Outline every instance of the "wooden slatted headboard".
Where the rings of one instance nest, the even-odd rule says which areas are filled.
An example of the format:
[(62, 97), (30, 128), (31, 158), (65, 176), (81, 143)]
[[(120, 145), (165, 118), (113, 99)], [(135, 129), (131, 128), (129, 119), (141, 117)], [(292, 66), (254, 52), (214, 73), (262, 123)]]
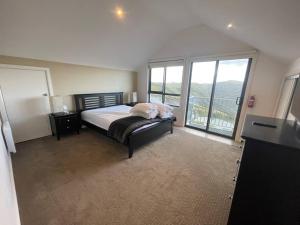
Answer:
[(112, 93), (102, 93), (82, 94), (75, 94), (74, 97), (75, 101), (76, 111), (81, 111), (99, 108), (101, 108), (118, 105), (122, 105), (123, 103), (123, 92), (116, 92)]

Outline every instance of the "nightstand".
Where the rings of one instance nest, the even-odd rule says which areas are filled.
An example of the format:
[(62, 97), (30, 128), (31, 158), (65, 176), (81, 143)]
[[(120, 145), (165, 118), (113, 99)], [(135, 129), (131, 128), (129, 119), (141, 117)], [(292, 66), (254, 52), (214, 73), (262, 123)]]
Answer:
[(139, 103), (137, 102), (128, 102), (130, 103), (126, 103), (125, 105), (129, 106), (133, 106), (132, 107), (136, 105), (137, 104)]
[(72, 133), (76, 131), (77, 133), (78, 134), (79, 134), (79, 130), (81, 126), (80, 119), (80, 114), (76, 112), (71, 112), (67, 113), (61, 112), (57, 112), (59, 113), (53, 113), (49, 114), (49, 116), (51, 127), (53, 137), (55, 135), (57, 136), (57, 140), (61, 140), (60, 139), (61, 134)]

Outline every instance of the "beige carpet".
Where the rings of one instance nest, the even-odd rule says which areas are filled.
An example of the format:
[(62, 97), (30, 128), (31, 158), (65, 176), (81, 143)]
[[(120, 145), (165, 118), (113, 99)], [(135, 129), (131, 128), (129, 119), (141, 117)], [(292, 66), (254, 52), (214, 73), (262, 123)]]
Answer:
[(32, 141), (25, 142), (17, 145), (18, 153), (13, 156), (13, 163), (22, 225), (226, 225), (230, 204), (228, 196), (233, 190), (232, 178), (236, 168), (235, 160), (240, 157), (240, 150), (236, 147), (216, 142), (193, 135), (177, 128), (172, 135), (168, 134), (135, 152), (133, 159), (127, 159), (127, 148), (91, 130), (85, 130), (81, 134), (64, 137), (59, 141), (52, 137), (47, 137)]

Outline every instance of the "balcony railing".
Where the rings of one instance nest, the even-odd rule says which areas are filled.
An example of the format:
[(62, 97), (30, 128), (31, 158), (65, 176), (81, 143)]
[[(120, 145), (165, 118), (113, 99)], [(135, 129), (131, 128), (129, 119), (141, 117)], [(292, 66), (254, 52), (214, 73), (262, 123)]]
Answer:
[[(237, 101), (236, 103), (237, 98), (214, 98), (213, 102), (211, 115), (209, 123), (209, 130), (218, 133), (223, 134), (231, 137), (234, 129), (236, 115), (238, 108)], [(204, 129), (206, 128), (208, 118), (210, 99), (209, 97), (195, 97), (193, 96), (189, 98), (189, 102), (187, 120), (188, 125)]]

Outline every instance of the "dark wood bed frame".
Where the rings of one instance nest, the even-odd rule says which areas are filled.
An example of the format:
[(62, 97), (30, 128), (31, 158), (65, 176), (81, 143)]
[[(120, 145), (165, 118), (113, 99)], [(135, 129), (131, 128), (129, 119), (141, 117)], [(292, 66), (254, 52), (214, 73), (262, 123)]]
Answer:
[[(170, 119), (164, 120), (152, 126), (146, 128), (132, 133), (128, 137), (127, 143), (128, 151), (128, 157), (131, 158), (134, 150), (158, 138), (167, 132), (173, 133), (173, 126), (174, 118)], [(115, 92), (113, 93), (104, 93), (82, 94), (78, 94), (74, 95), (76, 111), (81, 113), (83, 111), (92, 109), (101, 108), (119, 105), (123, 105), (123, 92)], [(94, 129), (103, 134), (107, 136), (107, 131), (97, 126), (83, 120), (80, 120), (82, 124)]]

